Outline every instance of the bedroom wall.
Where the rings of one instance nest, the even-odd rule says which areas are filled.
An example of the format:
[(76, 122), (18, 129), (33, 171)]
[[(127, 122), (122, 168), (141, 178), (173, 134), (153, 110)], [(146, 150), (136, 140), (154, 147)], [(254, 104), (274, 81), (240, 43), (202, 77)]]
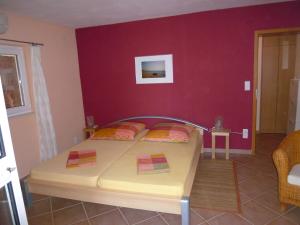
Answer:
[[(94, 115), (98, 124), (102, 124), (127, 116), (148, 114), (173, 116), (190, 120), (212, 128), (215, 116), (222, 115), (224, 119), (224, 126), (236, 132), (242, 132), (242, 128), (248, 128), (251, 135), (252, 119), (252, 90), (246, 93), (243, 89), (245, 80), (250, 80), (252, 87), (253, 73), (254, 41), (254, 31), (261, 29), (291, 27), (300, 26), (300, 1), (287, 3), (204, 12), (179, 16), (102, 26), (77, 29), (76, 32), (85, 115)], [(156, 54), (173, 54), (174, 84), (164, 84), (136, 85), (135, 80), (134, 56), (158, 55)], [(240, 135), (233, 134), (230, 138), (230, 147), (237, 149), (251, 149), (251, 136), (247, 139), (242, 139)], [(210, 135), (205, 135), (205, 146), (210, 147)]]
[[(83, 135), (82, 130), (84, 126), (84, 117), (79, 72), (75, 34), (74, 29), (66, 27), (59, 26), (6, 12), (9, 18), (9, 29), (7, 33), (0, 36), (0, 38), (4, 38), (44, 43), (44, 45), (41, 50), (43, 66), (49, 94), (50, 102), (59, 151), (64, 149), (73, 145), (74, 137), (81, 140)], [(32, 95), (32, 81), (30, 55), (30, 46), (0, 41), (0, 44), (6, 44), (22, 46), (24, 51), (26, 64), (27, 76), (30, 91), (32, 108), (33, 112), (28, 114), (9, 118), (9, 121), (17, 164), (20, 177), (26, 176), (34, 165), (39, 164), (39, 152), (37, 131), (36, 116), (34, 110), (34, 99)]]

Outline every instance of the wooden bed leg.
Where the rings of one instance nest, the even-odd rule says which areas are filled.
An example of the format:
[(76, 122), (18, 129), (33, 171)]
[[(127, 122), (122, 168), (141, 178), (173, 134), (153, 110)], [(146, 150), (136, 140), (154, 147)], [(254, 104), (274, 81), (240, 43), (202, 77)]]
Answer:
[(189, 201), (189, 197), (184, 196), (181, 200), (181, 211), (182, 225), (190, 225), (190, 214)]
[(25, 204), (28, 208), (32, 206), (32, 195), (29, 191), (28, 182), (27, 184), (27, 179), (24, 179), (23, 181), (22, 179), (21, 186), (24, 197), (22, 198), (24, 198), (24, 202)]

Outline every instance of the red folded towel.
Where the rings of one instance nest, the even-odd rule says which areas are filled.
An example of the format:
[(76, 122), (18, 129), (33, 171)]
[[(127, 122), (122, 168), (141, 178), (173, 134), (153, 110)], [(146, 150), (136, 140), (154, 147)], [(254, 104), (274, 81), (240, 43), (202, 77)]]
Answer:
[(76, 151), (76, 150), (74, 151), (70, 151), (69, 154), (68, 159), (66, 164), (66, 168), (70, 168), (85, 167), (91, 167), (96, 165), (96, 150), (80, 150)]

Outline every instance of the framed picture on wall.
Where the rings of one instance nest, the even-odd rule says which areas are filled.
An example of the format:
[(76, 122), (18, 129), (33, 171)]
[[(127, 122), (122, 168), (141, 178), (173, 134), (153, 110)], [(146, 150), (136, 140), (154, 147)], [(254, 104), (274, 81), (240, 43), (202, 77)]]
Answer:
[(147, 56), (135, 57), (136, 84), (146, 84), (167, 83), (173, 83), (173, 62), (171, 53), (166, 55), (161, 55)]

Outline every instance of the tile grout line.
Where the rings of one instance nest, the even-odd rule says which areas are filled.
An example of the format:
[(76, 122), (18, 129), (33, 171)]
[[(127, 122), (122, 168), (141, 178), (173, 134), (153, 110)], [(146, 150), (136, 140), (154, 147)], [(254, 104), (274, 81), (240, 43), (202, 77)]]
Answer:
[(52, 201), (52, 197), (50, 197), (50, 206), (51, 220), (52, 224), (55, 225), (54, 220), (53, 208)]
[(300, 225), (294, 222), (294, 221), (287, 217), (286, 216), (288, 213), (296, 208), (294, 205), (293, 207), (287, 210), (286, 210), (284, 214), (282, 214), (282, 218), (283, 217), (289, 221), (290, 222), (294, 223), (296, 225)]
[[(269, 210), (270, 211), (276, 215), (273, 217), (265, 223), (262, 225), (266, 225), (275, 220), (279, 218), (284, 217), (285, 219), (284, 215), (285, 215), (294, 208), (294, 207), (288, 210), (284, 213), (279, 213), (275, 210), (268, 206), (263, 204), (263, 203), (258, 202), (257, 199), (267, 193), (269, 192), (267, 191), (264, 192), (264, 193), (248, 201), (247, 202), (247, 203), (251, 201), (255, 202), (255, 204), (257, 204), (262, 207)], [(291, 222), (296, 225), (298, 224), (295, 224), (292, 220)], [(249, 221), (246, 217), (245, 219), (248, 221)], [(240, 216), (244, 218), (241, 214)], [(287, 218), (285, 218), (289, 220), (287, 221), (291, 221)]]
[(165, 223), (168, 225), (170, 225), (160, 212), (158, 214), (159, 216), (163, 221)]
[(79, 203), (81, 202), (67, 206), (65, 206), (65, 207), (54, 210), (53, 211), (53, 212), (57, 212), (62, 210), (70, 208), (74, 206), (76, 206), (82, 203)]
[(47, 212), (41, 213), (37, 215), (31, 216), (32, 217), (27, 216), (27, 218), (30, 219), (28, 220), (33, 219), (37, 217), (43, 216), (49, 214), (51, 214), (51, 211), (49, 211)]
[(251, 199), (247, 200), (247, 201), (241, 205), (244, 205), (249, 202), (257, 199), (267, 193), (270, 193), (268, 192), (270, 191), (266, 190), (256, 196), (251, 198), (252, 197), (248, 196), (246, 193), (242, 192), (240, 193), (242, 193), (248, 197)]
[(257, 204), (265, 208), (266, 208), (272, 212), (273, 212), (278, 215), (279, 215), (279, 216), (283, 214), (284, 213), (280, 213), (268, 206), (262, 203), (261, 203), (256, 199), (252, 200)]
[(282, 217), (283, 216), (279, 215), (276, 217), (272, 218), (262, 225), (267, 225), (276, 220)]
[(81, 202), (81, 204), (83, 208), (85, 215), (89, 225), (91, 225), (91, 223), (87, 214), (87, 212), (85, 206), (83, 202)]
[(225, 212), (224, 212), (222, 213), (221, 213), (210, 218), (205, 220), (208, 224), (209, 222), (210, 221), (221, 216), (225, 214)]
[(111, 213), (111, 212), (116, 211), (117, 211), (117, 206), (116, 208), (103, 212), (99, 214), (94, 215), (88, 218), (90, 219), (94, 219), (96, 217)]
[(140, 221), (132, 224), (133, 225), (137, 225), (152, 219), (156, 217), (159, 217), (159, 214), (152, 216), (146, 219)]
[(276, 220), (280, 218), (283, 218), (295, 225), (299, 225), (298, 224), (288, 218), (287, 219), (284, 215), (286, 214), (280, 214), (279, 216), (272, 219), (263, 225), (267, 225), (271, 222)]
[[(50, 211), (40, 213), (29, 217), (27, 214), (28, 219), (34, 218), (45, 215), (50, 213), (51, 214), (53, 215), (56, 212), (58, 212), (62, 210), (67, 209), (80, 204), (81, 203), (77, 203), (73, 205), (68, 206), (55, 210), (53, 210), (53, 204), (52, 197), (49, 197), (50, 209)], [(44, 200), (46, 200), (45, 198)]]
[(121, 216), (127, 225), (131, 225), (130, 224), (128, 220), (124, 214), (121, 210), (121, 208), (119, 207), (117, 207), (118, 212), (122, 215)]
[(50, 197), (51, 196), (39, 199), (32, 201), (32, 203), (34, 203), (42, 201), (48, 199), (52, 198)]
[(192, 208), (190, 208), (190, 212), (191, 211), (205, 221), (206, 221), (204, 217), (203, 217)]
[(237, 216), (238, 216), (247, 222), (252, 225), (254, 225), (254, 223), (245, 217), (241, 214), (237, 214)]

